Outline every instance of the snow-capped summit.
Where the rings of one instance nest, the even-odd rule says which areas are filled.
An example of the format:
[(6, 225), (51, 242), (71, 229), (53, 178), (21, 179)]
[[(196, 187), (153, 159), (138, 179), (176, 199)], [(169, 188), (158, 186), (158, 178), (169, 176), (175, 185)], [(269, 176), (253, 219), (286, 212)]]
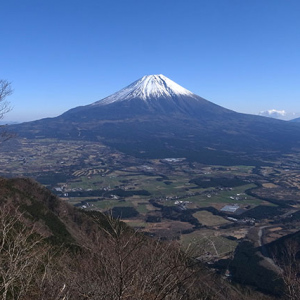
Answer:
[(147, 75), (138, 80), (134, 82), (128, 86), (113, 94), (101, 100), (94, 103), (94, 105), (104, 105), (120, 101), (128, 100), (137, 98), (146, 101), (149, 99), (154, 100), (152, 99), (167, 98), (171, 98), (175, 96), (189, 96), (194, 98), (194, 94), (163, 75)]
[(103, 99), (81, 108), (75, 109), (75, 111), (88, 109), (92, 109), (94, 115), (98, 118), (100, 114), (114, 118), (130, 118), (134, 116), (149, 115), (162, 115), (181, 114), (185, 116), (199, 116), (199, 114), (208, 116), (209, 112), (227, 113), (228, 110), (210, 102), (195, 94), (176, 83), (165, 76), (160, 74), (161, 75), (147, 75), (143, 77), (117, 92)]

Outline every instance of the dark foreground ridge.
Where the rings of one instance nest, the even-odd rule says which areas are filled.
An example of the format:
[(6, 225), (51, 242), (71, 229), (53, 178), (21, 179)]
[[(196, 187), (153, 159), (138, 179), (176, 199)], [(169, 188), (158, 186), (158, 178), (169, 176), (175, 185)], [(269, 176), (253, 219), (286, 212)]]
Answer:
[(0, 291), (3, 299), (134, 299), (191, 299), (270, 299), (270, 298), (252, 290), (234, 286), (193, 258), (191, 253), (186, 253), (181, 250), (176, 242), (163, 242), (149, 238), (131, 229), (120, 221), (94, 211), (87, 212), (75, 208), (60, 200), (39, 184), (29, 179), (2, 179), (0, 181), (0, 224), (1, 228), (0, 253), (1, 264), (0, 273)]

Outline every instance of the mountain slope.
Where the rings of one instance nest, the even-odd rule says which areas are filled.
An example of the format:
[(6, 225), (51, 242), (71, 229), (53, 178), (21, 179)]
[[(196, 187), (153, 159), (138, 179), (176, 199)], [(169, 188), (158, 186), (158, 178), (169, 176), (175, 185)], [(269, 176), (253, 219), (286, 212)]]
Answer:
[(300, 118), (296, 118), (289, 121), (290, 122), (300, 122)]
[[(232, 288), (229, 284), (209, 271), (199, 262), (191, 259), (187, 254), (183, 253), (177, 242), (167, 242), (157, 241), (132, 230), (121, 222), (95, 212), (87, 212), (74, 208), (56, 197), (43, 187), (32, 180), (23, 178), (9, 179), (0, 178), (0, 292), (3, 300), (21, 299), (19, 300), (86, 299), (98, 300), (105, 299), (130, 299), (134, 300), (147, 299), (151, 300), (158, 299), (225, 299), (241, 299), (241, 293)], [(256, 294), (252, 297), (243, 299), (254, 299)]]
[(41, 137), (54, 137), (62, 139), (68, 139), (100, 141), (121, 151), (131, 155), (148, 158), (181, 157), (211, 164), (258, 164), (260, 160), (268, 160), (299, 147), (300, 127), (298, 123), (293, 123), (257, 116), (237, 113), (212, 103), (185, 89), (162, 75), (149, 75), (144, 77), (112, 95), (89, 105), (74, 108), (55, 118), (21, 124), (13, 127), (20, 135), (30, 138)]

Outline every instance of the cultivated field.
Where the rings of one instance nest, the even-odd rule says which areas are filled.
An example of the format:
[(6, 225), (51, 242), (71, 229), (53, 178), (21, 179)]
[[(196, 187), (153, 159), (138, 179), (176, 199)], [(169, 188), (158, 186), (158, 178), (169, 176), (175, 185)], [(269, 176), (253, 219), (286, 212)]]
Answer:
[[(297, 217), (287, 218), (300, 207), (300, 174), (299, 165), (300, 157), (296, 154), (287, 156), (279, 162), (267, 162), (267, 166), (229, 166), (207, 165), (188, 161), (184, 158), (150, 159), (144, 160), (125, 155), (99, 143), (83, 141), (64, 141), (52, 139), (31, 140), (23, 139), (10, 140), (4, 145), (0, 154), (1, 175), (6, 177), (19, 176), (30, 176), (45, 185), (65, 201), (87, 210), (112, 211), (115, 215), (120, 217), (131, 226), (148, 234), (170, 239), (178, 239), (185, 245), (206, 245), (204, 251), (220, 255), (232, 251), (253, 226), (263, 226), (275, 221), (278, 226), (272, 231), (265, 231), (269, 241), (296, 230)], [(237, 208), (237, 211), (225, 211)]]

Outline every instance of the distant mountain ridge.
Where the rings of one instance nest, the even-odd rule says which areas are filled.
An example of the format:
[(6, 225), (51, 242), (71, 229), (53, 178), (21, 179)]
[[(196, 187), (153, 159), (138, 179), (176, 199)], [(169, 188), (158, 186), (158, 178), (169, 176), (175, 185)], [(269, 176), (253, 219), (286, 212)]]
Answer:
[(166, 77), (162, 75), (147, 75), (110, 96), (89, 105), (74, 108), (55, 118), (50, 118), (21, 124), (12, 127), (22, 136), (32, 138), (54, 137), (62, 139), (68, 139), (100, 141), (122, 152), (139, 157), (150, 158), (185, 157), (189, 160), (212, 164), (256, 164), (261, 160), (288, 152), (295, 148), (299, 147), (300, 127), (298, 123), (286, 122), (259, 116), (243, 114), (232, 111), (215, 104), (196, 95)]
[(298, 118), (296, 118), (289, 121), (291, 122), (300, 122), (300, 117)]

